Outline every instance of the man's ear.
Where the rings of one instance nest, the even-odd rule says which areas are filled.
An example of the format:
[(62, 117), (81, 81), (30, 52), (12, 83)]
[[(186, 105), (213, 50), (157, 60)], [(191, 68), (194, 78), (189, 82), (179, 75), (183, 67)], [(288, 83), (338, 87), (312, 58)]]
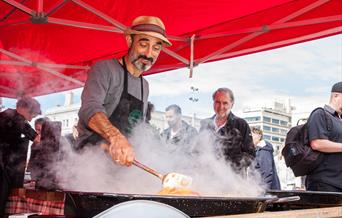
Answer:
[(133, 42), (132, 39), (134, 38), (130, 35), (126, 35), (126, 38), (127, 46), (130, 48)]

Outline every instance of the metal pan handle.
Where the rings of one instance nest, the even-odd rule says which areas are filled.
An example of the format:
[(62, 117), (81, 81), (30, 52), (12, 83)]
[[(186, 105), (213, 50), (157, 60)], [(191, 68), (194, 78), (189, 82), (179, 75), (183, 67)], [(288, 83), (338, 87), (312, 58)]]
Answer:
[(259, 202), (257, 206), (257, 213), (259, 213), (264, 212), (268, 204), (279, 203), (285, 203), (289, 202), (296, 201), (300, 200), (300, 197), (298, 196), (289, 196), (291, 197), (286, 197), (270, 199), (265, 201), (266, 202)]
[(296, 201), (300, 200), (300, 197), (298, 196), (288, 196), (290, 197), (285, 197), (277, 198), (268, 200), (267, 199), (265, 203), (269, 204), (270, 203), (284, 203)]

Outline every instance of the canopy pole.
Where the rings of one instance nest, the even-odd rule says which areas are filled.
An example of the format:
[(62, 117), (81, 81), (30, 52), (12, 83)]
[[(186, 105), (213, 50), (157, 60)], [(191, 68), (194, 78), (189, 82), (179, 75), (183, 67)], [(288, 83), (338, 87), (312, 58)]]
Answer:
[(37, 11), (38, 15), (42, 15), (44, 13), (43, 8), (44, 8), (43, 4), (43, 0), (38, 0), (37, 9)]
[(73, 78), (67, 76), (59, 72), (54, 70), (47, 67), (44, 67), (39, 65), (35, 62), (29, 60), (25, 58), (13, 53), (8, 51), (1, 48), (0, 47), (0, 52), (10, 57), (18, 60), (31, 65), (32, 66), (45, 71), (60, 78), (67, 80), (79, 85), (84, 86), (84, 83), (80, 81)]
[[(36, 62), (35, 66), (36, 65), (37, 65), (50, 68), (54, 68), (67, 69), (65, 68), (72, 69), (76, 69), (87, 70), (91, 68), (88, 66), (72, 65), (60, 64), (56, 64), (46, 63)], [(32, 66), (32, 64), (24, 62), (18, 61), (4, 60), (0, 60), (0, 64), (4, 65), (8, 65), (25, 66)]]
[[(218, 50), (198, 60), (198, 64), (203, 63), (209, 61), (209, 60), (217, 58), (216, 56), (217, 56), (240, 45), (253, 39), (269, 31), (268, 27), (270, 26), (266, 25), (264, 26), (268, 28), (266, 29), (262, 32), (256, 32), (252, 33), (233, 43), (224, 47), (224, 48)], [(329, 1), (330, 0), (319, 0), (315, 2), (294, 12), (289, 15), (282, 18), (272, 23), (271, 25), (278, 24), (284, 24), (288, 21), (293, 19), (306, 13), (312, 10)]]
[(194, 60), (194, 46), (195, 34), (193, 34), (190, 39), (190, 67), (189, 65), (190, 71), (189, 78), (192, 78), (193, 74)]
[(256, 32), (258, 33), (253, 33), (246, 36), (235, 42), (224, 47), (223, 48), (216, 51), (204, 57), (197, 60), (198, 64), (200, 64), (208, 61), (211, 59), (216, 57), (216, 56), (221, 54), (238, 46), (255, 38), (264, 33)]
[(123, 24), (114, 19), (102, 12), (98, 10), (87, 4), (81, 0), (73, 0), (71, 1), (83, 8), (89, 11), (103, 19), (112, 24), (121, 30), (122, 34), (123, 32), (127, 27)]
[[(342, 21), (342, 15), (334, 15), (336, 16), (331, 16), (315, 18), (298, 21), (289, 22), (276, 24), (267, 25), (269, 31), (282, 29), (289, 28), (305, 26), (319, 24), (323, 23), (327, 23), (339, 21)], [(242, 34), (247, 33), (259, 32), (263, 32), (265, 27), (266, 26), (262, 26), (260, 27), (255, 27), (243, 29), (224, 32), (219, 33), (215, 34), (211, 34), (204, 36), (199, 36), (195, 39), (197, 40), (202, 40), (216, 38), (225, 37)]]
[(26, 18), (24, 19), (21, 18), (19, 19), (8, 21), (0, 22), (0, 27), (10, 25), (17, 24), (28, 23), (30, 22), (29, 19)]
[(0, 89), (3, 89), (11, 92), (15, 92), (16, 90), (8, 87), (6, 86), (0, 85)]
[(122, 33), (122, 31), (121, 30), (117, 28), (112, 26), (108, 26), (96, 24), (94, 24), (82, 22), (70, 20), (57, 18), (51, 17), (47, 17), (47, 22), (52, 24), (68, 26), (76, 27), (80, 28), (96, 30), (108, 32)]
[(49, 16), (56, 11), (61, 8), (64, 4), (68, 2), (70, 0), (60, 0), (62, 1), (58, 2), (47, 11), (46, 16)]
[(254, 53), (258, 51), (260, 51), (267, 50), (271, 48), (275, 48), (285, 46), (291, 44), (307, 41), (314, 38), (318, 38), (323, 36), (334, 35), (341, 33), (342, 33), (342, 27), (336, 27), (328, 30), (326, 30), (308, 35), (294, 38), (276, 42), (260, 46), (242, 50), (236, 52), (226, 53), (219, 55), (218, 54), (215, 58), (219, 59), (230, 58), (247, 54)]
[(22, 11), (25, 13), (29, 14), (29, 15), (33, 16), (35, 15), (35, 11), (29, 8), (22, 4), (17, 2), (18, 1), (12, 0), (2, 0), (5, 2)]
[(298, 10), (295, 12), (273, 23), (273, 24), (284, 23), (295, 18), (304, 14), (314, 9), (315, 9), (323, 4), (324, 4), (330, 1), (331, 0), (319, 0), (307, 6), (302, 8), (303, 9)]
[(188, 66), (189, 64), (189, 60), (188, 60), (185, 58), (176, 53), (165, 47), (164, 46), (163, 50), (165, 53), (174, 58), (180, 61), (186, 65)]

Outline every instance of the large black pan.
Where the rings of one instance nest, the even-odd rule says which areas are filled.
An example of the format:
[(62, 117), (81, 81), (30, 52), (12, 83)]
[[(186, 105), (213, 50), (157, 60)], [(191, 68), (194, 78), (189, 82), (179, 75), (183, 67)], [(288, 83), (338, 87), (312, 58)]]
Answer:
[(299, 196), (300, 200), (292, 202), (288, 202), (283, 204), (276, 203), (268, 205), (267, 210), (277, 210), (300, 209), (305, 209), (321, 207), (325, 207), (342, 206), (342, 193), (336, 192), (332, 192), (310, 191), (295, 190), (287, 191), (272, 191), (274, 190), (266, 192), (271, 195), (274, 195), (280, 198), (284, 197)]
[(266, 208), (265, 205), (278, 199), (279, 198), (273, 196), (257, 197), (201, 197), (179, 196), (142, 195), (128, 194), (111, 194), (97, 193), (75, 192), (66, 192), (67, 196), (66, 201), (66, 206), (65, 215), (68, 215), (80, 217), (91, 217), (117, 204), (132, 200), (150, 200), (160, 202), (174, 207), (182, 211), (191, 217), (206, 216), (213, 216), (237, 214), (261, 212)]

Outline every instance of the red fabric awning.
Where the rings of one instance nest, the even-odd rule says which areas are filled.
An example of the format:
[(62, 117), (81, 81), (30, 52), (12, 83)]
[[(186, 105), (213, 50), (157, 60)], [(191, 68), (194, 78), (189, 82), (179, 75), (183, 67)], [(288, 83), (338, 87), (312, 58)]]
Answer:
[(342, 33), (342, 0), (262, 0), (258, 1), (252, 0), (231, 1), (213, 0), (209, 1), (189, 0), (185, 1), (175, 0), (163, 1), (151, 0), (147, 1), (103, 0), (99, 1), (85, 0), (0, 0), (0, 96), (14, 98), (23, 94), (36, 96), (81, 87), (86, 79), (89, 66), (96, 60), (112, 57), (118, 57), (126, 53), (127, 46), (122, 32), (132, 21), (136, 17), (142, 15), (151, 15), (160, 17), (164, 22), (173, 45), (163, 52), (156, 63), (145, 75), (186, 67), (196, 66), (203, 63), (249, 54)]

